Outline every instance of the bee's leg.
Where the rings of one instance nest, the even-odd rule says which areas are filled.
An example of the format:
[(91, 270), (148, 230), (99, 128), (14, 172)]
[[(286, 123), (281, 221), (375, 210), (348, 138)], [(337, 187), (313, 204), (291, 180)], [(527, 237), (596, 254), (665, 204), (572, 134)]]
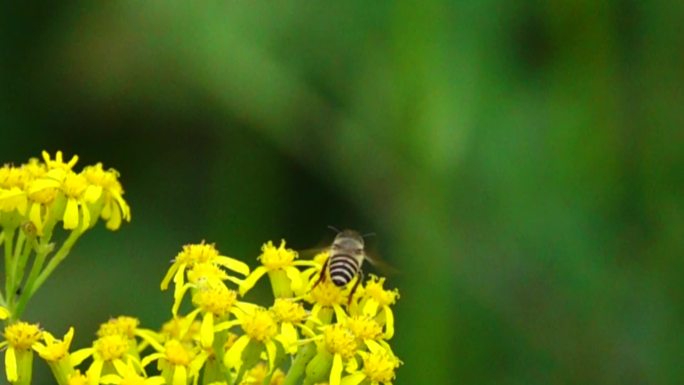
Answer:
[(359, 271), (357, 275), (357, 279), (355, 283), (350, 292), (348, 299), (348, 306), (350, 305), (355, 292), (357, 289), (360, 283), (363, 281), (364, 277), (364, 273), (362, 269), (359, 269)]
[(316, 287), (319, 283), (325, 280), (326, 273), (327, 271), (328, 265), (330, 258), (327, 258), (322, 268), (320, 273), (319, 278), (313, 286), (312, 289)]

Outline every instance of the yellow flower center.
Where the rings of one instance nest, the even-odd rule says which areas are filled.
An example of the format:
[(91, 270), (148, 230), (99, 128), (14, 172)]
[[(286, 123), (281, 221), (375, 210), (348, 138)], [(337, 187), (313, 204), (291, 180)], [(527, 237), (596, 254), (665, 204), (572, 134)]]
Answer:
[(224, 271), (217, 266), (211, 263), (198, 263), (193, 266), (187, 273), (188, 281), (196, 284), (201, 281), (204, 281), (213, 284), (226, 280), (228, 276), (225, 271)]
[(170, 363), (174, 365), (185, 366), (187, 367), (191, 362), (194, 356), (193, 352), (190, 351), (184, 347), (182, 343), (176, 340), (170, 340), (165, 347), (165, 352), (166, 358)]
[(324, 340), (327, 350), (331, 353), (336, 354), (340, 354), (343, 358), (348, 359), (353, 357), (357, 348), (356, 339), (352, 331), (342, 324), (335, 324), (325, 329), (324, 334)]
[(201, 289), (196, 292), (192, 299), (192, 303), (206, 312), (210, 312), (219, 317), (226, 315), (231, 309), (237, 301), (237, 292), (226, 288), (222, 283), (218, 285), (210, 286)]
[(264, 309), (256, 309), (253, 314), (248, 314), (243, 321), (242, 327), (246, 334), (253, 339), (262, 342), (274, 337), (278, 332), (277, 324), (270, 312)]
[(109, 335), (120, 334), (125, 336), (130, 339), (134, 338), (136, 330), (139, 324), (139, 320), (133, 317), (123, 316), (118, 316), (120, 317), (110, 319), (108, 322), (101, 324), (97, 333), (97, 337), (103, 337)]
[(277, 298), (272, 308), (271, 309), (276, 319), (282, 322), (288, 322), (295, 323), (303, 321), (307, 318), (307, 313), (303, 306), (299, 303), (293, 301), (289, 299), (281, 298)]
[(277, 249), (270, 240), (261, 247), (262, 253), (258, 258), (265, 267), (269, 270), (274, 270), (281, 269), (288, 266), (292, 266), (294, 261), (297, 257), (297, 254), (294, 250), (285, 248), (285, 241), (282, 239), (280, 245)]
[(23, 168), (19, 168), (13, 167), (9, 165), (5, 165), (0, 168), (0, 188), (4, 188), (9, 189), (13, 187), (17, 187), (23, 190), (26, 180), (28, 179), (26, 174)]
[(214, 261), (220, 254), (213, 244), (207, 244), (203, 243), (185, 245), (180, 253), (176, 256), (176, 260), (178, 263), (185, 264), (192, 266), (195, 264), (205, 263)]
[(17, 322), (6, 327), (4, 331), (4, 335), (9, 345), (18, 350), (27, 350), (31, 348), (31, 346), (39, 340), (41, 336), (41, 331), (37, 325), (24, 322)]
[(380, 382), (384, 383), (391, 382), (395, 377), (394, 371), (402, 362), (386, 350), (383, 349), (371, 352), (363, 357), (364, 364), (363, 371), (372, 382)]
[(113, 192), (119, 193), (123, 192), (121, 186), (118, 180), (119, 174), (116, 170), (112, 169), (105, 171), (103, 168), (102, 163), (97, 163), (96, 165), (84, 167), (82, 173), (89, 183), (102, 187)]
[(382, 335), (382, 327), (372, 318), (368, 316), (356, 316), (346, 319), (346, 325), (352, 332), (356, 337), (364, 340), (369, 339), (375, 339)]
[(382, 306), (386, 306), (394, 304), (399, 297), (398, 290), (384, 290), (383, 285), (386, 278), (379, 278), (371, 275), (371, 280), (368, 281), (365, 288), (365, 296), (374, 299), (378, 304)]
[(86, 179), (82, 176), (74, 173), (69, 173), (64, 180), (62, 186), (65, 196), (76, 199), (80, 198), (85, 190), (88, 186)]
[(129, 348), (129, 341), (125, 336), (118, 334), (113, 335), (109, 335), (98, 338), (94, 343), (95, 350), (104, 361), (111, 361), (117, 359), (122, 358)]
[(348, 296), (344, 294), (343, 290), (335, 285), (328, 281), (324, 281), (319, 284), (311, 290), (310, 294), (313, 301), (323, 306), (329, 306), (346, 304)]

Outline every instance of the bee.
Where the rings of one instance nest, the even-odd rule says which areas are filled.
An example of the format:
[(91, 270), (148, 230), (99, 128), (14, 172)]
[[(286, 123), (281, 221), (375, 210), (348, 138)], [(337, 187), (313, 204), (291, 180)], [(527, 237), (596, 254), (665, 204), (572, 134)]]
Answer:
[(365, 252), (365, 246), (364, 237), (372, 234), (361, 235), (359, 232), (347, 229), (340, 231), (331, 227), (334, 230), (338, 232), (332, 244), (329, 248), (329, 256), (322, 267), (320, 275), (313, 288), (329, 277), (333, 284), (338, 287), (342, 288), (348, 285), (356, 277), (356, 281), (349, 294), (349, 302), (351, 302), (353, 295), (361, 281), (363, 281), (364, 275), (362, 268), (364, 260), (372, 261)]

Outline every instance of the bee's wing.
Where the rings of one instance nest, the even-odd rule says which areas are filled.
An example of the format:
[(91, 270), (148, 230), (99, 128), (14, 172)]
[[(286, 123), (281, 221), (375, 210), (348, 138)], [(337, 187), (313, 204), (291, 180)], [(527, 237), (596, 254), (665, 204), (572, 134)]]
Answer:
[(389, 274), (396, 274), (400, 271), (375, 255), (371, 256), (367, 251), (365, 254), (365, 259), (373, 266), (378, 270), (384, 274), (388, 275)]

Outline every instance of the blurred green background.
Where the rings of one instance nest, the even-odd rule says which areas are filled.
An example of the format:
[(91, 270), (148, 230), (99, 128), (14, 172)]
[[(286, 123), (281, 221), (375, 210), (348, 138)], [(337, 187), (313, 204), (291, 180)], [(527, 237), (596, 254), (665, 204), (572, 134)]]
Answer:
[[(146, 327), (157, 328), (169, 315), (171, 293), (159, 291), (159, 282), (181, 245), (207, 239), (227, 255), (254, 260), (263, 241), (285, 238), (293, 248), (308, 248), (332, 237), (327, 224), (378, 233), (371, 246), (402, 273), (390, 277), (388, 285), (401, 288), (394, 348), (404, 362), (395, 384), (679, 384), (684, 376), (684, 196), (684, 97), (684, 2), (603, 2), (439, 2), (211, 2), (196, 4), (161, 2), (60, 3), (49, 7), (4, 4), (0, 16), (0, 128), (0, 161), (20, 163), (46, 149), (80, 155), (79, 166), (101, 162), (120, 171), (134, 220), (115, 234), (100, 227), (86, 235), (31, 304), (26, 318), (60, 335), (71, 325), (77, 326), (76, 348), (88, 344), (100, 322), (119, 314), (138, 315)], [(38, 376), (48, 376), (47, 366), (37, 360)]]

